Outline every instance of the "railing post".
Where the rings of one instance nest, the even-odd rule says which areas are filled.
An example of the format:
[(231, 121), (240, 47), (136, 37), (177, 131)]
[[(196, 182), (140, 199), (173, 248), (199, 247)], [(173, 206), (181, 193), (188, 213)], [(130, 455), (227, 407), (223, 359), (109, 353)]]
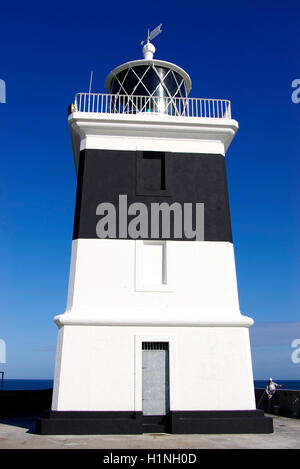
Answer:
[(75, 97), (74, 102), (75, 112), (79, 111), (78, 110), (78, 94), (76, 94)]
[(4, 375), (4, 371), (0, 371), (1, 377), (1, 393), (3, 391), (3, 387)]

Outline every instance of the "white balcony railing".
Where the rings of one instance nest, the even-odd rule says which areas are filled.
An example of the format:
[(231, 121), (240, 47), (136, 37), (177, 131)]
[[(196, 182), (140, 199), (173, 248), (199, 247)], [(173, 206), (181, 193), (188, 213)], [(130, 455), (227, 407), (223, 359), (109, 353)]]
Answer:
[(119, 95), (88, 93), (76, 93), (74, 105), (72, 107), (73, 111), (80, 112), (119, 114), (137, 114), (142, 113), (165, 114), (172, 116), (177, 116), (203, 118), (231, 119), (231, 105), (230, 100), (195, 98), (175, 98), (151, 96)]

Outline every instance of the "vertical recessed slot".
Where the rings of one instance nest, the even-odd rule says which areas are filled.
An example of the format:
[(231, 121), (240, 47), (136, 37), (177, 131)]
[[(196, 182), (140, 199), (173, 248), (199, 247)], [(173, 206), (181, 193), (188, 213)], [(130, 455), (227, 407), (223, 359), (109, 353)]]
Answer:
[(142, 165), (142, 180), (143, 186), (146, 191), (166, 191), (166, 178), (165, 157), (165, 153), (161, 152), (143, 152)]
[(167, 276), (166, 253), (166, 242), (143, 241), (142, 257), (142, 281), (144, 285), (155, 286), (163, 285), (167, 283)]

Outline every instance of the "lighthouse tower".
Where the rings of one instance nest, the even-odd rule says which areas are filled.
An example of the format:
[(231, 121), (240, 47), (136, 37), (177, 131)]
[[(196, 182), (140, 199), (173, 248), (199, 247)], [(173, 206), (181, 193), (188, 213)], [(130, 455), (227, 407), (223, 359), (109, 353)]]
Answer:
[(78, 93), (69, 109), (68, 117), (77, 178), (77, 189), (67, 307), (65, 313), (54, 317), (58, 328), (58, 338), (52, 408), (48, 416), (38, 421), (38, 431), (45, 434), (134, 434), (146, 432), (194, 433), (267, 433), (272, 431), (272, 420), (256, 409), (248, 328), (254, 321), (241, 313), (239, 306), (226, 177), (225, 154), (238, 128), (238, 123), (231, 118), (230, 102), (226, 100), (188, 98), (192, 80), (183, 69), (172, 63), (154, 58), (155, 48), (149, 39), (143, 48), (144, 58), (126, 63), (115, 68), (106, 79), (106, 94)]

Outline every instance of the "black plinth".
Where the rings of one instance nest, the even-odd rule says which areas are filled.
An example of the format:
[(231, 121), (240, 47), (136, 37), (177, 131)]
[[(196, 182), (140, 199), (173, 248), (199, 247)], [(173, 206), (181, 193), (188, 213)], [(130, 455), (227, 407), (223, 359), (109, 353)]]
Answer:
[(172, 433), (177, 434), (228, 434), (273, 433), (273, 421), (271, 417), (265, 417), (263, 410), (253, 410), (249, 411), (175, 411), (171, 412), (171, 423)]
[(107, 411), (51, 411), (43, 417), (38, 419), (36, 423), (36, 433), (52, 435), (59, 434), (73, 435), (88, 434), (139, 434), (143, 433), (142, 428), (142, 412), (120, 411), (115, 411), (111, 412)]
[(159, 433), (165, 432), (175, 434), (222, 434), (273, 433), (273, 419), (265, 416), (263, 410), (252, 410), (250, 411), (172, 411), (166, 416), (143, 416), (142, 412), (118, 412), (62, 411), (52, 411), (36, 421), (36, 432), (40, 434), (107, 434), (126, 434)]

